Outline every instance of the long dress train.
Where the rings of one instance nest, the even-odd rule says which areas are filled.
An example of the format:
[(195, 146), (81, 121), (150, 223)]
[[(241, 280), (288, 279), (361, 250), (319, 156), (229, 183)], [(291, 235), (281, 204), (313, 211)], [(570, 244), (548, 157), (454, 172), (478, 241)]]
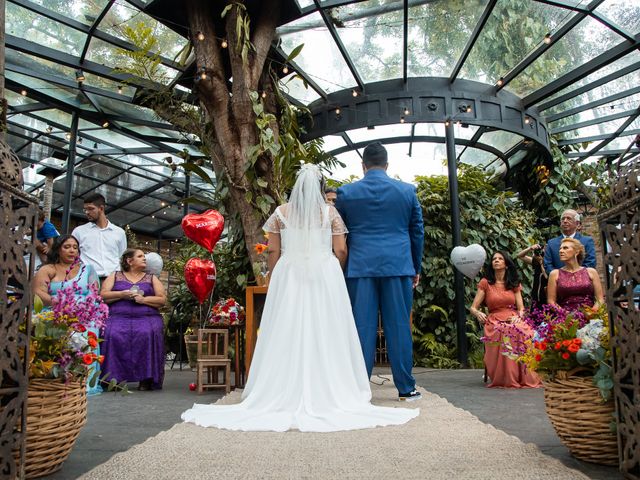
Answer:
[(326, 432), (366, 428), (405, 423), (419, 414), (419, 409), (380, 407), (370, 405), (371, 391), (342, 270), (331, 249), (331, 234), (344, 234), (346, 230), (336, 209), (327, 207), (322, 227), (308, 239), (312, 248), (302, 249), (298, 240), (305, 235), (287, 226), (285, 205), (278, 208), (265, 225), (265, 230), (281, 233), (282, 255), (272, 274), (256, 347), (247, 384), (240, 405), (197, 405), (182, 414), (182, 420), (203, 426), (246, 431), (285, 431), (293, 428), (302, 431)]

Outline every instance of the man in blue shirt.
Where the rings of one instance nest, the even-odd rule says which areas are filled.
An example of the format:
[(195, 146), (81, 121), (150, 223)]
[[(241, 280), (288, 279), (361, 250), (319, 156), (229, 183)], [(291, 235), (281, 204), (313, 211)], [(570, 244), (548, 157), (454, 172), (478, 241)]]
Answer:
[(595, 244), (592, 238), (581, 234), (577, 229), (580, 222), (580, 215), (574, 210), (568, 209), (562, 213), (560, 225), (562, 234), (560, 236), (550, 239), (547, 243), (544, 259), (544, 265), (545, 271), (549, 274), (552, 270), (562, 268), (564, 264), (560, 259), (559, 254), (560, 244), (564, 238), (574, 238), (582, 243), (585, 248), (585, 258), (582, 264), (585, 267), (596, 268)]
[(39, 211), (37, 225), (36, 240), (35, 242), (37, 251), (41, 261), (46, 262), (48, 253), (52, 247), (54, 241), (60, 234), (52, 223), (46, 219), (43, 211)]

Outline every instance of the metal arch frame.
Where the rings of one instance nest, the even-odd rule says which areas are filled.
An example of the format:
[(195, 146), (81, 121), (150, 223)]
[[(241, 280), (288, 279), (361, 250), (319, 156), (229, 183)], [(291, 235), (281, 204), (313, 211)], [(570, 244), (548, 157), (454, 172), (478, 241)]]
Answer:
[[(406, 85), (401, 84), (401, 80), (391, 80), (369, 84), (365, 94), (353, 97), (350, 89), (329, 94), (327, 100), (318, 100), (309, 106), (313, 121), (301, 141), (305, 141), (354, 129), (381, 125), (396, 124), (403, 116), (407, 123), (433, 123), (459, 120), (468, 124), (508, 131), (522, 136), (539, 144), (550, 154), (546, 123), (536, 110), (523, 108), (521, 100), (509, 92), (496, 93), (492, 87), (478, 82), (458, 79), (452, 85), (446, 77), (410, 78)], [(472, 112), (461, 112), (458, 107), (463, 104), (470, 105)], [(403, 113), (404, 108), (408, 108), (410, 112), (406, 117)], [(340, 107), (340, 114), (336, 116), (335, 109)], [(431, 104), (435, 105), (436, 110), (429, 110)]]

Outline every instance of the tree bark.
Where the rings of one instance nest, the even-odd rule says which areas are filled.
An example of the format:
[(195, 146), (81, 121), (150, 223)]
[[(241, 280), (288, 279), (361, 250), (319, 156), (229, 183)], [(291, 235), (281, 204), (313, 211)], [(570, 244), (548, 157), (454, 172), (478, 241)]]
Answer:
[[(195, 90), (211, 124), (211, 138), (202, 139), (205, 144), (213, 148), (216, 154), (212, 156), (216, 175), (223, 172), (227, 177), (229, 188), (229, 209), (238, 214), (243, 228), (247, 250), (252, 262), (257, 261), (257, 255), (251, 246), (263, 240), (261, 227), (265, 218), (247, 197), (247, 192), (258, 193), (269, 193), (269, 187), (263, 192), (256, 192), (256, 186), (245, 176), (250, 149), (259, 143), (260, 135), (249, 92), (259, 92), (270, 46), (274, 37), (280, 4), (279, 0), (266, 0), (261, 3), (259, 13), (251, 21), (251, 43), (256, 48), (250, 50), (245, 61), (242, 57), (243, 42), (238, 43), (238, 33), (236, 29), (240, 8), (234, 5), (228, 12), (224, 20), (225, 32), (216, 32), (214, 20), (220, 17), (224, 5), (206, 0), (188, 0), (187, 13), (198, 71), (204, 68), (206, 79), (198, 79)], [(254, 166), (257, 176), (262, 176), (270, 186), (272, 158), (262, 154)], [(229, 90), (228, 73), (225, 68), (225, 55), (228, 55), (233, 81)], [(201, 42), (195, 38), (196, 32), (202, 32), (206, 38)], [(221, 48), (221, 38), (225, 38), (228, 45), (226, 49)], [(278, 131), (276, 127), (274, 131), (276, 142)]]

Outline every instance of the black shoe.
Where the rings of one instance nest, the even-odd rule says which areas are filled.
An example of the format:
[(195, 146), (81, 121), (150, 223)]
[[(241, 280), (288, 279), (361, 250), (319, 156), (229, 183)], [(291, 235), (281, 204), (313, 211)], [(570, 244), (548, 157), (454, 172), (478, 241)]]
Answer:
[(410, 392), (405, 394), (399, 394), (399, 401), (403, 401), (410, 402), (419, 400), (422, 398), (422, 394), (416, 390), (415, 389)]

